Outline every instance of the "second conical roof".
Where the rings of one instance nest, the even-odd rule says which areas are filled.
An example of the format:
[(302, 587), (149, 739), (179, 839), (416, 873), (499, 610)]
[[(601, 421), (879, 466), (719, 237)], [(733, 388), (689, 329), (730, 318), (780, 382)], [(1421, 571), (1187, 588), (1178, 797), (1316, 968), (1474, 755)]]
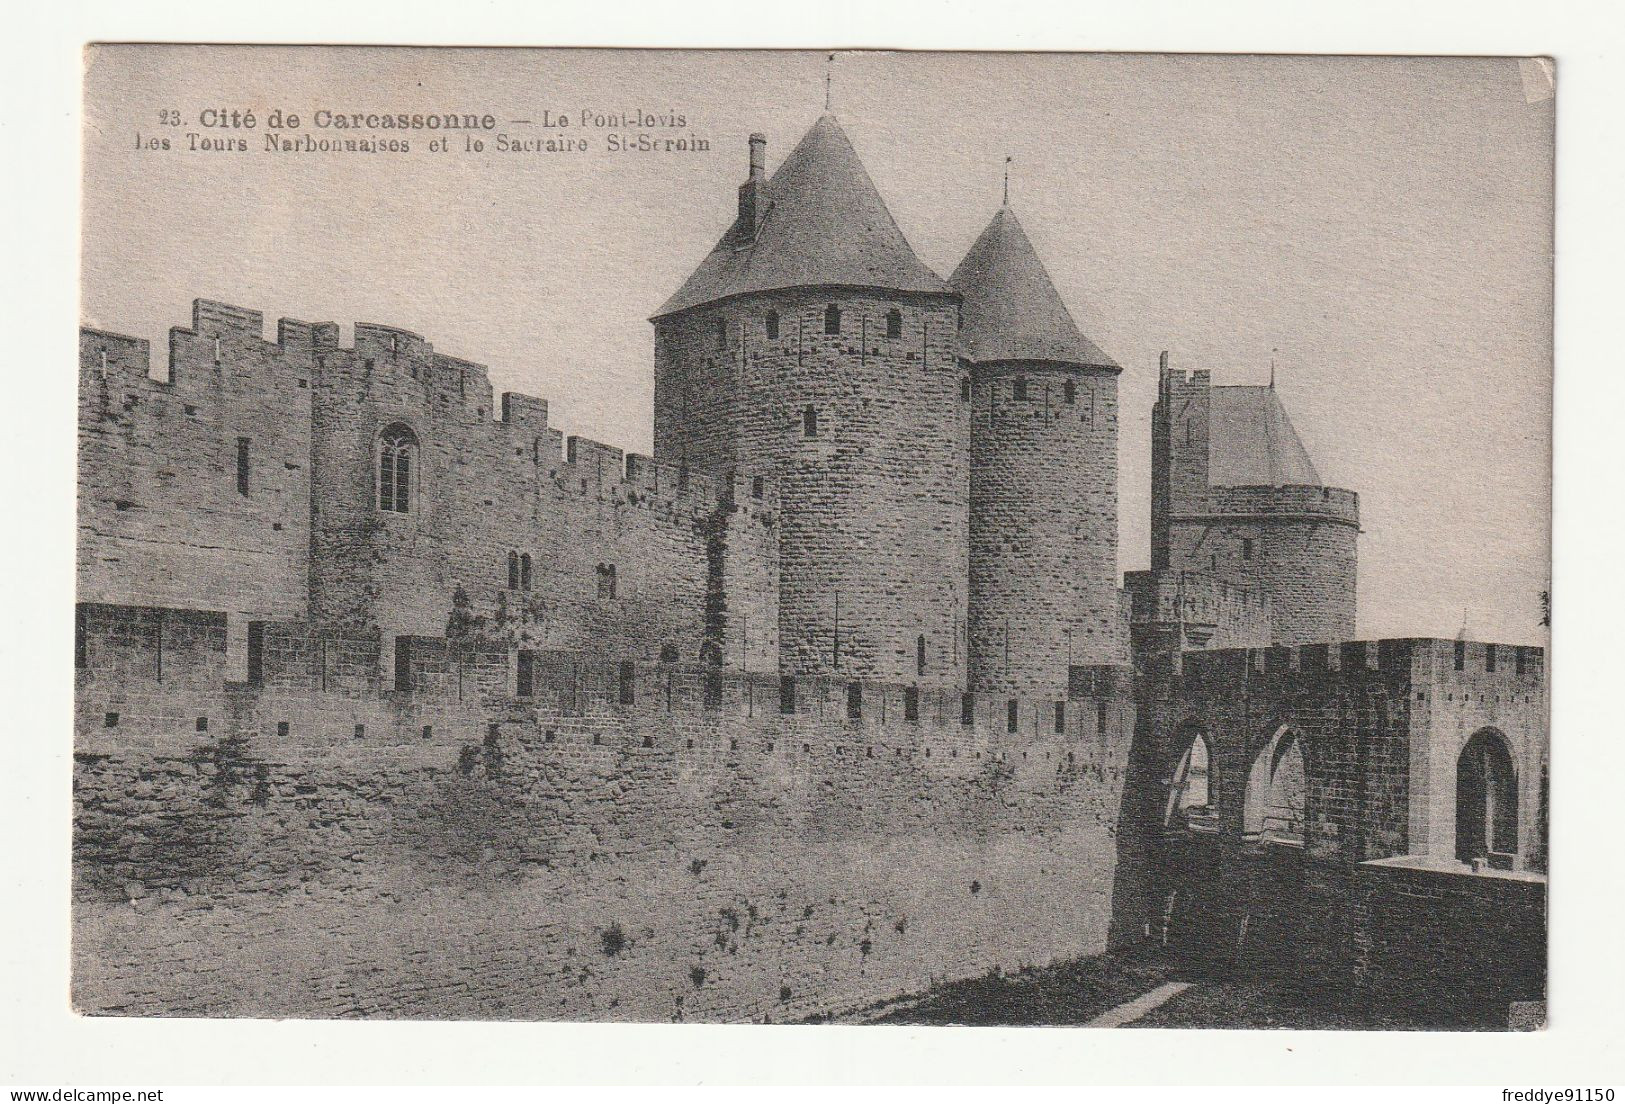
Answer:
[(1080, 332), (1011, 208), (1002, 206), (954, 272), (948, 283), (962, 295), (960, 354), (972, 362), (1032, 360), (1117, 369), (1117, 363)]

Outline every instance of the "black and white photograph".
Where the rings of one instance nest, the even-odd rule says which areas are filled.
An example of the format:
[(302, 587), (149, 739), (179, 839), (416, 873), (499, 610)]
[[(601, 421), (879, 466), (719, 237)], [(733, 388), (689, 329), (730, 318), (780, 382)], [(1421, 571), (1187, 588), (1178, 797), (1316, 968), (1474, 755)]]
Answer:
[(73, 1004), (94, 1015), (1534, 1029), (1542, 1024), (1548, 749), (1546, 662), (1553, 67), (1544, 60), (476, 51), (102, 45), (88, 51), (84, 303), (80, 343)]
[[(25, 360), (76, 398), (76, 429), (44, 428), (68, 464), (50, 483), (73, 614), (70, 690), (64, 589), (28, 599), (62, 630), (41, 668), (62, 683), (59, 709), (21, 727), (58, 772), (12, 811), (60, 875), (32, 897), (60, 909), (58, 992), (29, 991), (74, 1035), (178, 1052), (267, 1038), (367, 1021), (401, 1054), (400, 1083), (435, 1084), (407, 1055), (458, 1038), (539, 1061), (564, 1038), (652, 1080), (659, 1047), (715, 1058), (761, 1041), (840, 1081), (836, 1048), (940, 1047), (982, 1055), (989, 1081), (1041, 1076), (992, 1044), (1019, 1039), (1073, 1056), (1108, 1055), (1148, 1085), (1248, 1080), (1197, 1057), (1231, 1037), (1311, 1077), (1295, 1052), (1364, 1032), (1378, 1084), (1386, 1047), (1517, 1049), (1587, 1016), (1565, 1000), (1549, 888), (1613, 910), (1605, 852), (1563, 857), (1564, 823), (1598, 834), (1614, 812), (1554, 783), (1554, 757), (1595, 776), (1605, 730), (1554, 725), (1554, 616), (1598, 617), (1603, 596), (1569, 585), (1554, 605), (1554, 400), (1570, 379), (1557, 369), (1560, 59), (1532, 37), (1526, 53), (1156, 52), (1095, 49), (673, 48), (431, 43), (404, 33), (397, 44), (91, 38), (78, 45), (76, 268), (62, 270), (77, 303), (77, 369)], [(1563, 509), (1608, 513), (1603, 491), (1559, 491)], [(53, 1084), (161, 1087), (64, 1073)], [(1534, 1097), (1531, 1104), (1607, 1104), (1611, 1096)], [(1620, 955), (1604, 952), (1585, 975), (1601, 985)]]

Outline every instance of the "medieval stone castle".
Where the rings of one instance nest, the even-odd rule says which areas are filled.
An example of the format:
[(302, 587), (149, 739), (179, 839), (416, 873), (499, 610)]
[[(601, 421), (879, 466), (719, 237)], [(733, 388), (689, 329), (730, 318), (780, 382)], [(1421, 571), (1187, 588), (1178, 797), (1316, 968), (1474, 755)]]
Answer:
[[(1162, 368), (1153, 422), (1151, 569), (1117, 578), (1118, 364), (1080, 331), (1009, 205), (1000, 209), (946, 282), (915, 257), (835, 118), (823, 116), (769, 178), (764, 137), (753, 134), (734, 221), (692, 275), (655, 314), (654, 457), (636, 456), (553, 429), (544, 400), (492, 390), (485, 370), (401, 329), (357, 323), (347, 348), (336, 324), (281, 320), (267, 341), (260, 313), (199, 299), (189, 327), (171, 330), (166, 378), (153, 378), (146, 341), (81, 331), (75, 997), (83, 1009), (148, 1013), (770, 1019), (847, 1014), (944, 980), (1158, 940), (1179, 953), (1310, 970), (1357, 990), (1436, 1000), (1438, 962), (1453, 962), (1476, 1009), (1538, 991), (1543, 968), (1545, 700), (1542, 651), (1461, 640), (1355, 641), (1357, 497), (1323, 483), (1274, 391)], [(281, 981), (242, 981), (272, 955)]]

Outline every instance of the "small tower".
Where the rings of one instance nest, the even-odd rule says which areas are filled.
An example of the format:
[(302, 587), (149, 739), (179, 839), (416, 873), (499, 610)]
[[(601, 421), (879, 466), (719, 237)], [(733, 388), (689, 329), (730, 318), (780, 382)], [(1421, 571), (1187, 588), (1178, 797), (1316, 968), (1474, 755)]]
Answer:
[(841, 126), (826, 113), (769, 179), (765, 172), (765, 138), (751, 136), (749, 171), (732, 225), (688, 280), (656, 315), (655, 450), (657, 459), (697, 470), (737, 469), (776, 477), (780, 496), (780, 668), (787, 674), (827, 674), (956, 688), (964, 686), (968, 420), (955, 357), (958, 297), (915, 254), (901, 234)]
[(1000, 209), (953, 274), (949, 284), (963, 296), (959, 351), (971, 395), (970, 598), (971, 689), (979, 693), (1066, 697), (1071, 665), (1124, 663), (1127, 646), (1117, 598), (1117, 382), (1120, 366), (1080, 332), (1009, 204)]
[(1322, 643), (1355, 639), (1359, 497), (1352, 491), (1324, 485), (1273, 386), (1212, 386), (1208, 371), (1171, 371), (1164, 354), (1152, 430), (1152, 571), (1192, 572), (1262, 595), (1267, 604), (1274, 644)]

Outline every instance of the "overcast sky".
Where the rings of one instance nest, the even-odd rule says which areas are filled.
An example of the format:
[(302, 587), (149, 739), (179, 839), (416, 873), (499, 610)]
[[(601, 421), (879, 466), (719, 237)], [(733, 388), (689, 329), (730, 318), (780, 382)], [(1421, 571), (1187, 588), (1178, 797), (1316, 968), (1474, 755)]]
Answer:
[[(1537, 70), (1513, 60), (890, 54), (684, 53), (116, 47), (87, 55), (84, 323), (149, 339), (160, 360), (169, 326), (187, 323), (193, 297), (221, 299), (281, 317), (390, 324), (420, 332), (444, 352), (490, 365), (493, 386), (545, 397), (556, 427), (646, 453), (652, 444), (652, 313), (698, 263), (732, 219), (750, 131), (766, 132), (770, 172), (823, 110), (825, 70), (832, 71), (832, 107), (921, 259), (946, 277), (997, 208), (1004, 157), (1014, 157), (1011, 201), (1083, 331), (1121, 363), (1121, 564), (1127, 570), (1148, 564), (1149, 425), (1160, 349), (1180, 368), (1212, 370), (1216, 383), (1265, 383), (1274, 349), (1278, 389), (1324, 479), (1361, 493), (1360, 635), (1455, 635), (1464, 612), (1477, 638), (1542, 644), (1539, 601), (1549, 566), (1552, 99)], [(586, 154), (430, 154), (427, 132), (410, 132), (411, 154), (262, 153), (268, 112), (294, 110), (315, 138), (314, 112), (490, 112), (504, 134), (534, 138), (544, 111), (567, 114)], [(709, 152), (609, 153), (606, 130), (579, 127), (582, 111), (684, 115), (674, 135), (708, 140)], [(137, 133), (185, 146), (187, 132), (247, 138), (249, 153), (137, 151)], [(255, 131), (199, 127), (204, 109), (255, 109)]]

